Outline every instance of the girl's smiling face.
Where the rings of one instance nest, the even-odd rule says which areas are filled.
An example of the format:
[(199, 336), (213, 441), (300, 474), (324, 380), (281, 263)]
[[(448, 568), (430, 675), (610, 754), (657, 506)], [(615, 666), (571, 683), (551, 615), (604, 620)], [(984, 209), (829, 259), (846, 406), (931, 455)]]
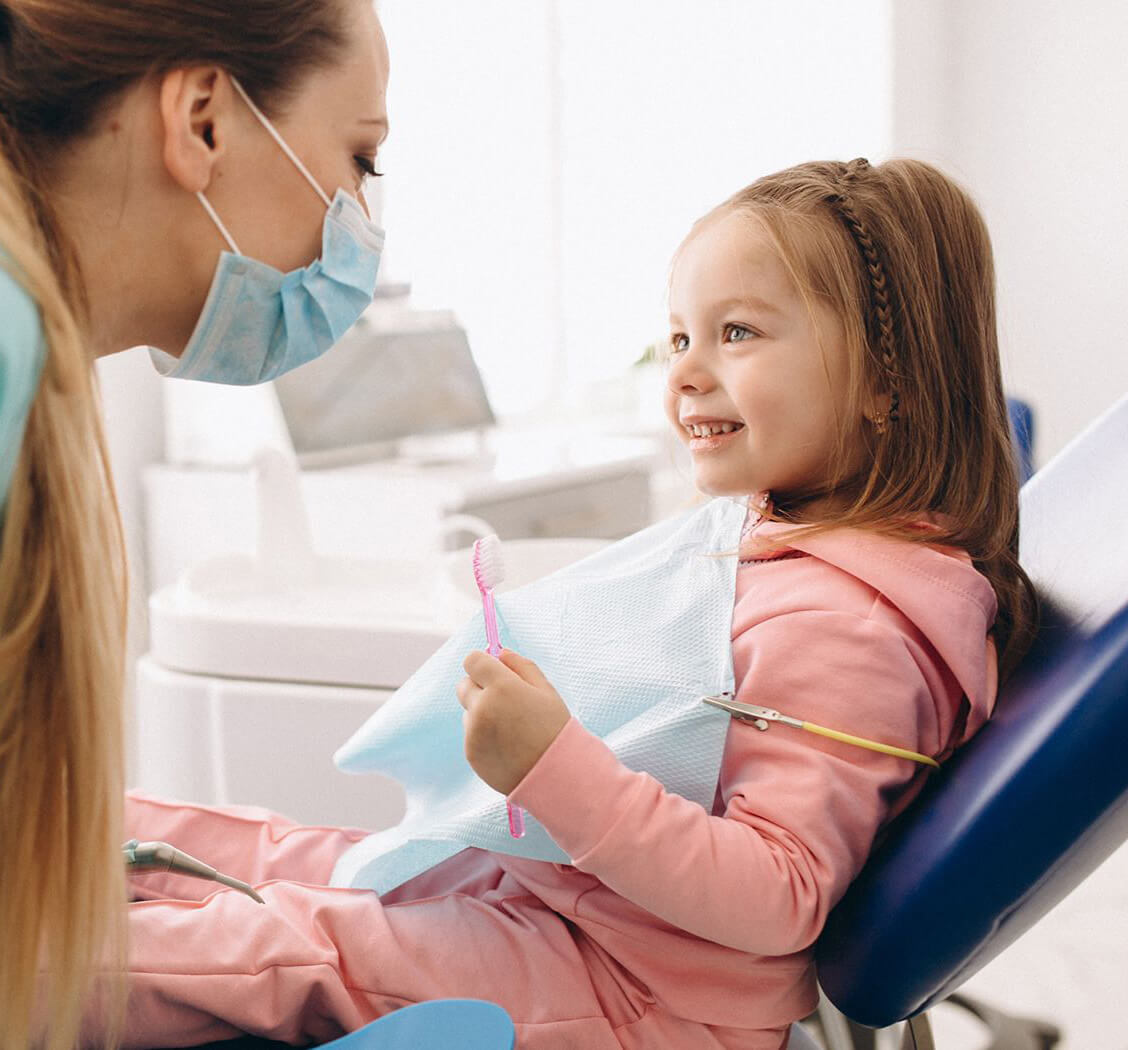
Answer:
[(850, 388), (850, 367), (842, 323), (831, 310), (814, 300), (810, 310), (756, 216), (728, 209), (707, 217), (682, 245), (675, 262), (670, 285), (670, 343), (665, 407), (668, 417), (691, 454), (697, 489), (711, 495), (743, 495), (769, 490), (780, 504), (817, 493), (829, 484)]

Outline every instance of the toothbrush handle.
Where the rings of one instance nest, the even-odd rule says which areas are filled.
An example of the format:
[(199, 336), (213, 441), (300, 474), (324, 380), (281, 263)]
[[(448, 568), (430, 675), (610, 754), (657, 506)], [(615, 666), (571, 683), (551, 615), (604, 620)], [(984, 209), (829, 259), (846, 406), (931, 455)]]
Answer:
[(487, 650), (490, 655), (496, 658), (500, 655), (501, 649), (498, 632), (492, 588), (483, 592), (483, 608), (487, 640)]
[[(499, 657), (501, 649), (497, 626), (492, 589), (487, 589), (483, 594), (483, 608), (487, 639), (487, 652), (495, 658)], [(524, 814), (520, 807), (515, 805), (507, 800), (506, 804), (509, 830), (511, 837), (518, 839), (525, 835)]]

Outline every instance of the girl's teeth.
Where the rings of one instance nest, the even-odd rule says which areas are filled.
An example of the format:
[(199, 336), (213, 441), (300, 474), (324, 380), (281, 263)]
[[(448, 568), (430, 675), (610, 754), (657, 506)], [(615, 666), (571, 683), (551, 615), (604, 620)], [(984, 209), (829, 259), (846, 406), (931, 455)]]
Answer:
[(693, 425), (689, 428), (693, 436), (698, 437), (702, 437), (711, 436), (717, 434), (727, 434), (739, 429), (740, 424), (728, 422), (713, 424), (706, 425), (702, 424), (697, 424)]

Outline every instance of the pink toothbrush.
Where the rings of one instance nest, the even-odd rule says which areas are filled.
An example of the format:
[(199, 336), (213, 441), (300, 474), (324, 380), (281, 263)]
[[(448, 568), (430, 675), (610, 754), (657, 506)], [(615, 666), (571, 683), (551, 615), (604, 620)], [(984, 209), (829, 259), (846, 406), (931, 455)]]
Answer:
[[(501, 651), (494, 604), (494, 589), (503, 582), (505, 574), (500, 542), (496, 534), (491, 534), (475, 541), (473, 548), (473, 573), (482, 598), (487, 641), (487, 652), (497, 659)], [(513, 838), (522, 838), (525, 833), (524, 817), (521, 809), (506, 800), (509, 832)]]

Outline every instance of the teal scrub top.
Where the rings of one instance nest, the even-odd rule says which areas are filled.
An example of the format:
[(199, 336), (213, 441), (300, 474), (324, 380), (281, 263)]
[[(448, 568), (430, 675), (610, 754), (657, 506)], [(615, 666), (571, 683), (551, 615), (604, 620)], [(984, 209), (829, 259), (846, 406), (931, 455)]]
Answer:
[(37, 305), (18, 283), (0, 266), (0, 517), (6, 508), (11, 479), (18, 458), (31, 405), (38, 387), (46, 352), (44, 335)]

